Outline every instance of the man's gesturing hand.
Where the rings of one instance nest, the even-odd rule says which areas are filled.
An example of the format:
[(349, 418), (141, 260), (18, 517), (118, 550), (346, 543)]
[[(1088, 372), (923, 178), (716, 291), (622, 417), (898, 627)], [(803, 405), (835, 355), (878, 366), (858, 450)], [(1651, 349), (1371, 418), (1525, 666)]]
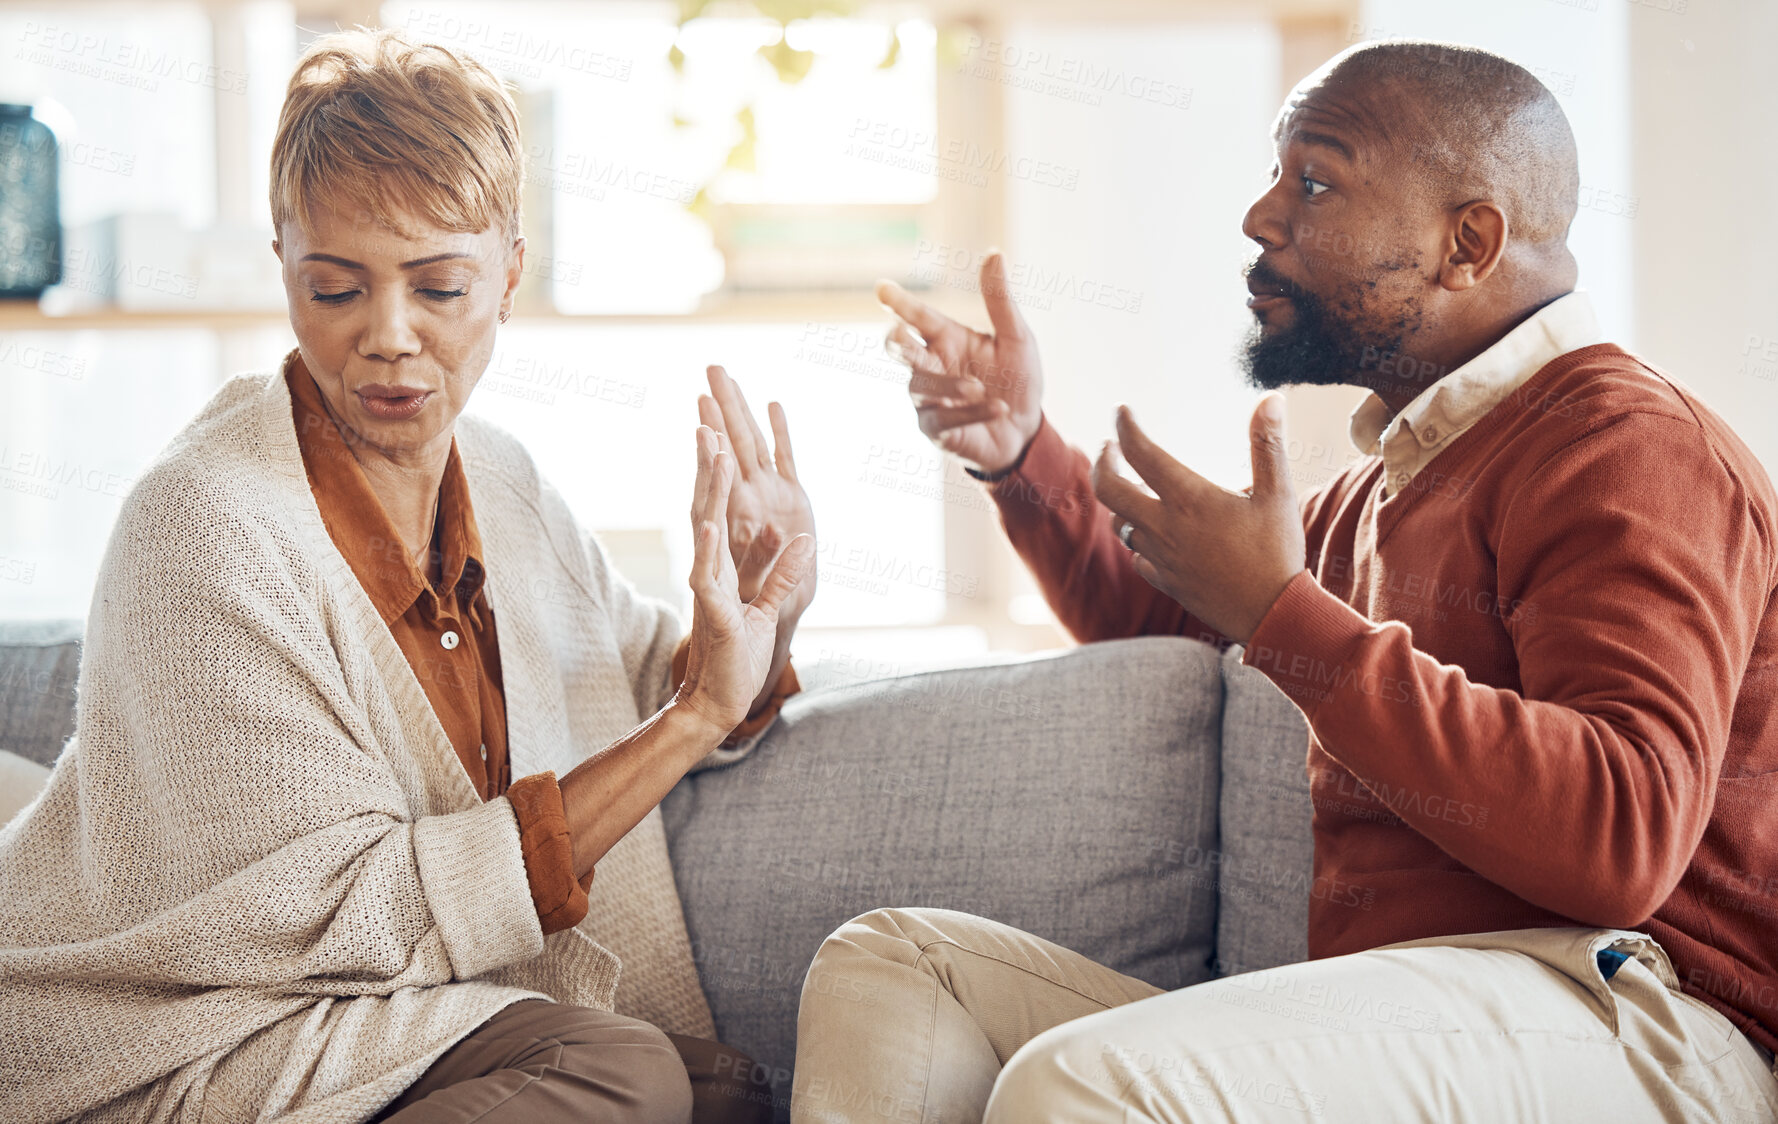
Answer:
[(958, 455), (988, 473), (998, 472), (1016, 463), (1038, 430), (1041, 420), (1041, 369), (1035, 343), (1008, 291), (1004, 258), (997, 250), (983, 261), (979, 283), (994, 333), (978, 333), (939, 313), (892, 282), (879, 282), (877, 297), (898, 317), (887, 336), (886, 349), (912, 369), (909, 390), (922, 432), (940, 448)]
[[(1135, 555), (1137, 573), (1203, 621), (1238, 642), (1246, 643), (1292, 577), (1305, 568), (1306, 547), (1299, 506), (1291, 483), (1285, 453), (1282, 396), (1269, 393), (1260, 400), (1250, 424), (1254, 485), (1239, 493), (1216, 486), (1171, 457), (1138, 428), (1126, 406), (1117, 410), (1117, 443), (1107, 442), (1092, 470), (1094, 493), (1111, 511), (1114, 527), (1133, 526), (1125, 539)], [(1151, 496), (1118, 474), (1115, 459), (1120, 449), (1124, 458), (1155, 494)]]
[(717, 434), (708, 426), (697, 429), (698, 464), (692, 511), (694, 557), (690, 581), (694, 599), (687, 668), (675, 700), (707, 722), (720, 737), (744, 720), (763, 685), (774, 658), (780, 608), (813, 569), (814, 541), (809, 534), (798, 534), (786, 545), (753, 598), (744, 602), (738, 594), (736, 567), (729, 548), (726, 512), (735, 473), (735, 454), (719, 450)]

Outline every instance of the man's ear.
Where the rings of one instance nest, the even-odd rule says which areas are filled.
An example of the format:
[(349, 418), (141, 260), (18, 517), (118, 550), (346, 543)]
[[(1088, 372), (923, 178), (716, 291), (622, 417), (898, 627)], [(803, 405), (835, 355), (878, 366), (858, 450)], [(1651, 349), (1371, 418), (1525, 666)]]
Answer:
[(283, 260), (282, 247), (281, 242), (278, 238), (274, 237), (271, 244), (273, 251), (281, 263)]
[(1441, 265), (1439, 282), (1447, 291), (1462, 291), (1481, 283), (1494, 271), (1503, 257), (1509, 235), (1507, 217), (1498, 205), (1490, 201), (1482, 200), (1464, 205), (1453, 214), (1447, 255)]

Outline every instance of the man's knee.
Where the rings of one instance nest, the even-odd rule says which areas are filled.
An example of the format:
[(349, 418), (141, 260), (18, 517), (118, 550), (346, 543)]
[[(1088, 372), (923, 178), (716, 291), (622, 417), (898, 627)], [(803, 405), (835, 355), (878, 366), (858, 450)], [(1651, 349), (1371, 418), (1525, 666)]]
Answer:
[(859, 957), (872, 957), (913, 964), (927, 947), (936, 944), (949, 944), (959, 921), (981, 923), (979, 919), (945, 909), (916, 908), (878, 908), (857, 916), (839, 926), (824, 942), (817, 954), (817, 962)]
[(811, 980), (823, 973), (835, 971), (847, 961), (882, 960), (903, 964), (913, 964), (919, 959), (923, 933), (931, 931), (931, 926), (921, 922), (919, 910), (880, 908), (857, 916), (845, 922), (824, 940), (813, 960), (808, 975)]
[(1092, 1031), (1092, 1018), (1063, 1024), (1038, 1035), (1013, 1054), (997, 1079), (984, 1118), (984, 1124), (1014, 1124), (1031, 1120), (1060, 1119), (1085, 1122), (1139, 1120), (1143, 1118), (1121, 1094), (1105, 1059), (1116, 1048), (1104, 1041), (1106, 1035)]
[(1198, 1068), (1186, 1055), (1142, 1048), (1127, 1042), (1115, 1031), (1114, 1011), (1061, 1024), (1032, 1039), (1009, 1059), (994, 1087), (982, 1124), (1012, 1124), (1049, 1119), (1095, 1124), (1167, 1120), (1181, 1124), (1218, 1124), (1229, 1119), (1218, 1107), (1217, 1099), (1194, 1087)]
[(1033, 1040), (1014, 1054), (995, 1081), (983, 1118), (983, 1124), (1016, 1124), (1024, 1121), (1041, 1120), (1048, 1117), (1052, 1090), (1061, 1076), (1061, 1060), (1047, 1048), (1032, 1049), (1037, 1040)]
[(843, 923), (833, 936), (847, 936), (869, 935), (914, 943), (934, 931), (934, 926), (928, 918), (931, 911), (919, 908), (884, 907), (870, 910)]

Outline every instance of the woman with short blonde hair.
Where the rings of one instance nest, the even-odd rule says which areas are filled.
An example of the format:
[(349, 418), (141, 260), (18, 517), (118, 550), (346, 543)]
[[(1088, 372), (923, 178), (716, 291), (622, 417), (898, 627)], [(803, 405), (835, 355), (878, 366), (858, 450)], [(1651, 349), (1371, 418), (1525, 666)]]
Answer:
[(486, 366), (522, 273), (523, 146), (511, 97), (484, 67), (446, 49), (363, 28), (317, 40), (293, 75), (274, 144), (270, 199), (297, 348), (274, 370), (231, 378), (138, 479), (112, 530), (87, 623), (75, 731), (41, 800), (0, 836), (0, 1118), (172, 1120), (769, 1120), (769, 1100), (742, 1079), (752, 1063), (718, 1043), (691, 958), (656, 805), (685, 771), (742, 756), (795, 686), (788, 641), (813, 592), (813, 522), (775, 403), (770, 448), (734, 382), (713, 367), (697, 433), (691, 628), (623, 580), (514, 437), (463, 409)]

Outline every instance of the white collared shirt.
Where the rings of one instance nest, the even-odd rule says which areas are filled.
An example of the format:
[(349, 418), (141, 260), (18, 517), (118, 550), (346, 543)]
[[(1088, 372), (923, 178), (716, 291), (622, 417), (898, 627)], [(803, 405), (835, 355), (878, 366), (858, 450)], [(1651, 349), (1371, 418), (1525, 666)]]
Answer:
[(1349, 434), (1354, 445), (1363, 455), (1382, 455), (1385, 467), (1383, 495), (1400, 491), (1445, 447), (1550, 362), (1568, 352), (1599, 342), (1601, 335), (1590, 299), (1584, 291), (1573, 291), (1549, 303), (1475, 357), (1432, 383), (1391, 419), (1386, 404), (1375, 392), (1367, 396), (1350, 415)]

